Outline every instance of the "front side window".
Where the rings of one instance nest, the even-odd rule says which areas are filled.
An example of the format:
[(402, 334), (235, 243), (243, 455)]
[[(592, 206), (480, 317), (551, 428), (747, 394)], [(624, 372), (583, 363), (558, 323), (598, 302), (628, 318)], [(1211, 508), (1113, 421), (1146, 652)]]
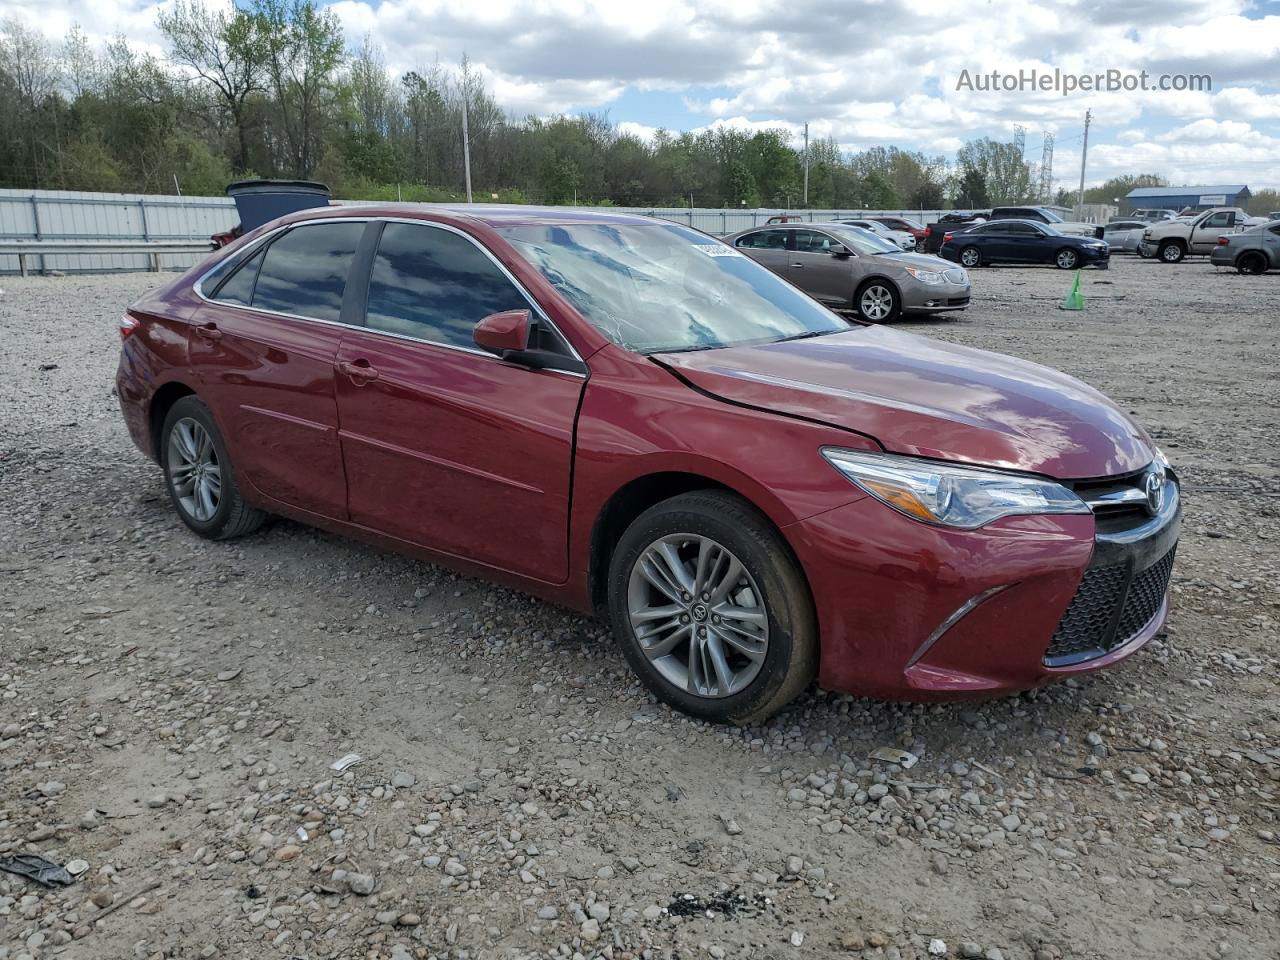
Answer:
[(370, 275), (366, 323), (371, 328), (450, 345), (474, 348), (474, 329), (479, 320), (493, 313), (530, 308), (528, 301), (492, 260), (471, 241), (447, 230), (421, 224), (387, 223), (383, 230)]
[(736, 249), (696, 231), (672, 223), (583, 223), (523, 224), (498, 228), (505, 238), (589, 323), (620, 347), (640, 353), (698, 350), (775, 341), (847, 331), (849, 324)]
[(1023, 236), (1039, 236), (1041, 232), (1032, 225), (1028, 223), (1023, 223), (1013, 222), (1006, 225), (1005, 232), (1016, 235)]
[(824, 254), (829, 253), (831, 245), (835, 242), (830, 236), (816, 231), (806, 230), (794, 231), (795, 251), (799, 253), (805, 253)]
[(870, 231), (859, 227), (851, 226), (844, 226), (837, 228), (832, 228), (831, 232), (837, 242), (844, 244), (849, 250), (859, 255), (870, 255), (886, 253), (902, 253), (901, 249), (897, 244), (885, 239)]
[(1202, 225), (1202, 227), (1226, 227), (1231, 225), (1231, 215), (1227, 213), (1216, 213), (1207, 218)]
[(365, 226), (363, 221), (301, 225), (290, 229), (267, 247), (252, 295), (252, 307), (327, 321), (339, 321), (348, 272)]

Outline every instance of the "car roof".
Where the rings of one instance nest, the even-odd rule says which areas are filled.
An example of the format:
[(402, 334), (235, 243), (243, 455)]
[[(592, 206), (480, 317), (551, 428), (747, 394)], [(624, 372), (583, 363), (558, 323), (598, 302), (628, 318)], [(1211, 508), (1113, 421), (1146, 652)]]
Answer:
[(594, 223), (621, 225), (652, 225), (663, 222), (654, 218), (631, 214), (586, 210), (564, 207), (505, 204), (484, 204), (387, 203), (343, 202), (325, 207), (313, 208), (289, 217), (290, 221), (339, 217), (389, 217), (455, 220), (482, 224), (492, 227), (519, 225)]

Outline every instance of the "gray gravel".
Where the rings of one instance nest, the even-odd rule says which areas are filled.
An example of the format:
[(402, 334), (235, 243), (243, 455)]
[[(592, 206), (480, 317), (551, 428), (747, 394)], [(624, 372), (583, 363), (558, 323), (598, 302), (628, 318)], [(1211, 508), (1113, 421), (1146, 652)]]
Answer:
[[(889, 705), (814, 690), (766, 726), (742, 730), (698, 724), (654, 703), (634, 680), (599, 624), (495, 587), (282, 521), (241, 542), (213, 545), (192, 537), (171, 513), (157, 472), (128, 442), (112, 396), (118, 311), (158, 278), (149, 275), (0, 279), (5, 375), (0, 381), (0, 856), (30, 850), (83, 869), (75, 885), (52, 892), (0, 873), (0, 957), (562, 958), (984, 957), (988, 959), (1280, 957), (1280, 700), (1276, 694), (1280, 566), (1277, 440), (1280, 275), (1244, 279), (1195, 261), (1175, 267), (1121, 259), (1108, 273), (1085, 273), (1086, 312), (1058, 311), (1071, 277), (1050, 269), (977, 270), (974, 306), (959, 319), (900, 323), (927, 335), (1006, 351), (1062, 367), (1107, 391), (1151, 428), (1184, 476), (1188, 512), (1168, 632), (1122, 668), (1043, 691), (978, 705)], [(922, 757), (909, 771), (866, 759), (877, 746), (901, 747)], [(339, 773), (329, 765), (352, 751), (365, 759)]]

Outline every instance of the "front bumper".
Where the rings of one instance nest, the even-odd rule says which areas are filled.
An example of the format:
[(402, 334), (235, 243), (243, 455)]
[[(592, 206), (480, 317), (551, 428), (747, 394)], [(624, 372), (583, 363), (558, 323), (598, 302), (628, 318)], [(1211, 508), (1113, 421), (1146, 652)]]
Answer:
[(1155, 257), (1158, 251), (1158, 246), (1156, 242), (1143, 239), (1140, 243), (1138, 248), (1140, 252), (1148, 257)]
[[(1002, 695), (1040, 686), (1072, 674), (1106, 667), (1132, 654), (1158, 633), (1167, 611), (1166, 588), (1182, 512), (1173, 482), (1159, 515), (1116, 533), (1090, 515), (1011, 517), (970, 532), (915, 523), (870, 496), (786, 528), (810, 581), (823, 639), (819, 681), (826, 688), (889, 699), (935, 700)], [(1098, 600), (1094, 586), (1103, 577), (1111, 591)], [(1151, 606), (1152, 581), (1159, 588), (1151, 616), (1142, 616)]]
[(908, 313), (917, 312), (939, 312), (965, 309), (969, 305), (971, 297), (971, 287), (969, 283), (958, 284), (949, 282), (940, 284), (927, 284), (919, 283), (903, 290), (903, 311)]

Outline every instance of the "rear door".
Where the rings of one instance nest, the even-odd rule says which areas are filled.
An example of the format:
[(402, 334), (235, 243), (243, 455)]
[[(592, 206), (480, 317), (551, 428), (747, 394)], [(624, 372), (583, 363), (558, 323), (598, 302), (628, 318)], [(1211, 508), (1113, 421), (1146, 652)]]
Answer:
[(787, 230), (776, 228), (765, 228), (739, 237), (734, 243), (735, 247), (752, 259), (784, 278), (788, 276), (789, 264), (787, 249)]
[(366, 223), (360, 219), (298, 224), (273, 237), (227, 275), (207, 278), (201, 290), (208, 301), (197, 313), (190, 337), (190, 355), (201, 397), (209, 404), (230, 448), (236, 468), (260, 493), (285, 504), (333, 518), (346, 517), (346, 487), (337, 435), (338, 423), (333, 366), (342, 334), (340, 323), (349, 270)]
[(836, 257), (830, 252), (832, 246), (841, 243), (838, 239), (820, 231), (811, 229), (790, 230), (793, 248), (790, 253), (790, 271), (787, 278), (814, 298), (837, 308), (848, 310), (852, 305), (856, 256), (852, 251), (849, 257)]
[(364, 328), (346, 330), (337, 355), (337, 393), (351, 520), (394, 537), (460, 557), (552, 583), (564, 582), (568, 575), (567, 534), (574, 423), (585, 380), (586, 365), (576, 361), (579, 372), (532, 369), (502, 360), (474, 347), (474, 324), (492, 312), (530, 308), (537, 322), (540, 347), (574, 355), (571, 348), (501, 266), (478, 243), (454, 228), (420, 222), (391, 221), (383, 224), (367, 273), (361, 278)]

